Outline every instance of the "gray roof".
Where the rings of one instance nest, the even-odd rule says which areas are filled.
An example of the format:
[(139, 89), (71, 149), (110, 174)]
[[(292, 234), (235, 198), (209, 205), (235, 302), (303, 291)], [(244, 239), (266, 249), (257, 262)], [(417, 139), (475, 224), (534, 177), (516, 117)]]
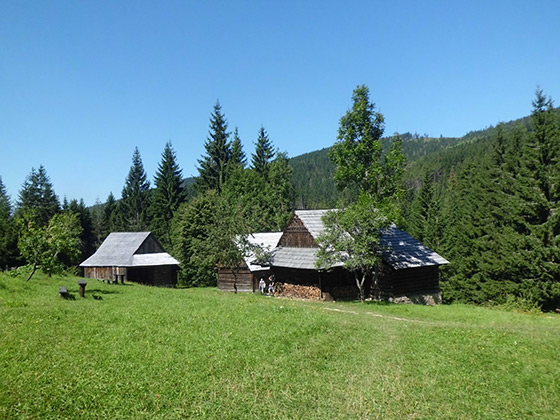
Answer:
[(395, 269), (415, 268), (419, 267), (450, 264), (447, 260), (429, 248), (406, 232), (399, 229), (395, 226), (391, 227), (383, 231), (380, 243), (383, 250), (382, 257), (384, 261)]
[[(276, 267), (293, 268), (300, 269), (315, 270), (316, 268), (315, 264), (317, 259), (317, 254), (318, 248), (306, 248), (284, 247), (279, 247), (274, 251), (272, 265)], [(340, 263), (339, 264), (335, 264), (335, 266), (341, 266), (344, 264)]]
[(132, 256), (132, 267), (149, 266), (174, 265), (179, 265), (180, 263), (173, 257), (169, 254), (165, 252), (161, 253), (136, 254)]
[(317, 250), (317, 248), (302, 248), (280, 247), (274, 251), (272, 264), (276, 267), (280, 267), (312, 270), (316, 269), (315, 265)]
[(315, 239), (325, 230), (324, 225), (322, 221), (322, 217), (330, 210), (296, 210), (295, 213), (310, 233)]
[[(449, 262), (406, 232), (399, 229), (394, 225), (383, 231), (380, 244), (382, 249), (382, 259), (394, 269), (401, 269), (448, 264)], [(316, 254), (317, 248), (279, 248), (274, 253), (273, 262), (274, 266), (305, 269), (315, 269)], [(314, 238), (320, 235), (325, 229), (321, 218), (330, 210), (297, 210), (296, 214)]]
[[(248, 236), (247, 240), (252, 244), (260, 247), (270, 251), (277, 247), (279, 241), (283, 233), (284, 232), (268, 232), (266, 233), (254, 233)], [(255, 254), (252, 252), (246, 255), (244, 259), (248, 267), (251, 272), (256, 271), (269, 269), (269, 267), (264, 267), (260, 265), (253, 263), (255, 259)]]
[(125, 267), (163, 265), (173, 265), (180, 263), (167, 253), (135, 254), (150, 235), (150, 232), (114, 232), (109, 234), (96, 252), (90, 257), (79, 265), (83, 267)]

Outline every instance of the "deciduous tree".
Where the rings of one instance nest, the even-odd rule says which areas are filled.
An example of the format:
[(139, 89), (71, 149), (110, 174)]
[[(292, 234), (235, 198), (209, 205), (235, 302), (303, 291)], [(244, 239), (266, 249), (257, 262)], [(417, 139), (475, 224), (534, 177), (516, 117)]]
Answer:
[(331, 156), (336, 166), (335, 177), (339, 188), (349, 192), (350, 202), (339, 210), (330, 212), (324, 217), (325, 231), (318, 237), (319, 247), (317, 264), (318, 268), (329, 268), (337, 262), (343, 263), (346, 268), (354, 273), (361, 300), (365, 299), (364, 285), (371, 276), (375, 298), (379, 298), (377, 283), (381, 261), (379, 246), (382, 230), (388, 227), (391, 223), (400, 219), (400, 202), (404, 191), (401, 178), (405, 160), (401, 148), (401, 143), (397, 138), (386, 155), (382, 154), (383, 115), (375, 111), (374, 104), (369, 102), (369, 89), (362, 85), (354, 89), (352, 108), (341, 118), (338, 139), (332, 149)]
[(81, 229), (80, 222), (77, 214), (70, 212), (56, 214), (52, 217), (47, 226), (41, 226), (34, 217), (31, 218), (24, 216), (19, 220), (22, 225), (21, 233), (18, 245), (22, 255), (28, 263), (32, 266), (32, 270), (27, 280), (29, 281), (39, 267), (46, 274), (51, 275), (64, 269), (64, 260), (77, 263), (81, 253), (81, 243), (80, 239)]

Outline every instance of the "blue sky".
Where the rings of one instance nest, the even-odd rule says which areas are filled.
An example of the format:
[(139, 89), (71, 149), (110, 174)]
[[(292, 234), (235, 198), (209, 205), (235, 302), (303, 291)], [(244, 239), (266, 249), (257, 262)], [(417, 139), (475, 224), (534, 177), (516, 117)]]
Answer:
[(274, 145), (292, 157), (333, 145), (336, 138), (339, 119), (349, 107), (353, 88), (362, 83), (370, 86), (371, 98), (386, 118), (386, 134), (409, 131), (434, 136), (455, 136), (528, 115), (537, 85), (560, 104), (559, 1), (279, 1), (56, 1), (0, 0), (0, 176), (14, 202), (30, 168), (44, 165), (60, 198), (83, 198), (88, 205), (105, 200), (111, 191), (119, 197), (131, 164), (134, 147), (139, 148), (148, 175), (152, 180), (166, 142), (171, 141), (185, 176), (196, 175), (197, 160), (203, 155), (211, 110), (218, 99), (232, 130), (237, 126), (247, 154), (251, 155), (261, 124), (267, 130)]

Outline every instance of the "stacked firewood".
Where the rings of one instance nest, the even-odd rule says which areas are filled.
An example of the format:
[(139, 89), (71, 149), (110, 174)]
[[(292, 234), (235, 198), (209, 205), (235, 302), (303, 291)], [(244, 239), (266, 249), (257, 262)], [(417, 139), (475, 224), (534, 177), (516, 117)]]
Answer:
[(304, 299), (321, 299), (321, 292), (318, 286), (304, 285), (297, 285), (286, 283), (277, 283), (275, 293), (278, 296), (297, 298)]

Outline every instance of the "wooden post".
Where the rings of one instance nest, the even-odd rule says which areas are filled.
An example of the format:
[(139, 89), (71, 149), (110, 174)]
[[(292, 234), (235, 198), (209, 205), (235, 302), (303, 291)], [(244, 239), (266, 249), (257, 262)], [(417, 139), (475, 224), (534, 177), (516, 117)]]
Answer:
[(80, 279), (78, 283), (80, 287), (80, 292), (79, 292), (81, 297), (84, 298), (85, 296), (85, 288), (87, 284), (87, 281), (84, 279)]

